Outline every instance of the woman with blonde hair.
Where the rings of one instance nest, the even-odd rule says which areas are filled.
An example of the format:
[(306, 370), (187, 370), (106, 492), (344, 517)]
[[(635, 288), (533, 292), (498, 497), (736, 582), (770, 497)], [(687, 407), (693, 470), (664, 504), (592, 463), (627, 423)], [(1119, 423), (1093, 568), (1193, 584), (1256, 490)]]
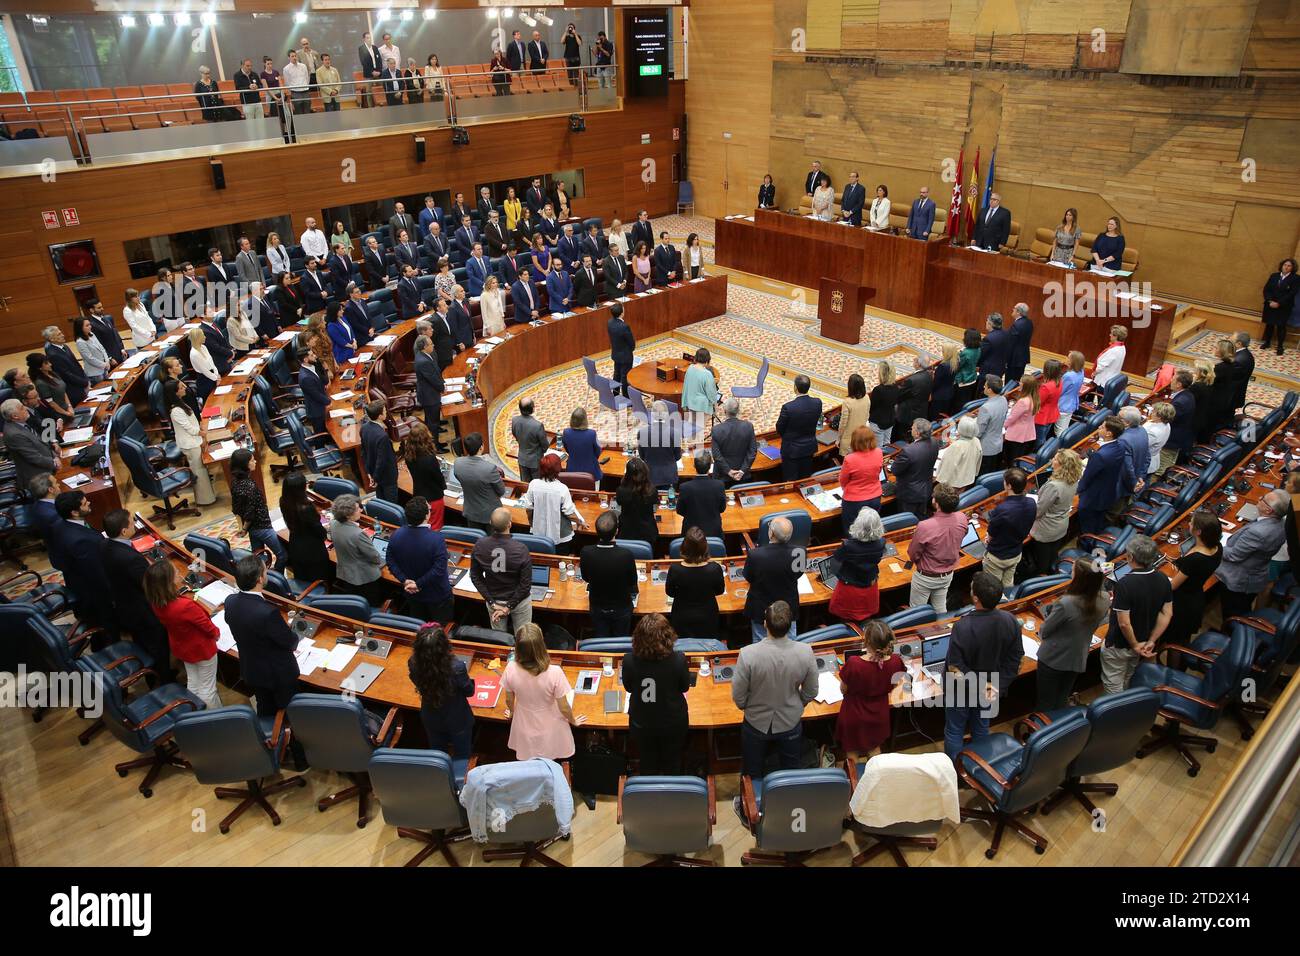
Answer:
[(1218, 340), (1216, 347), (1216, 356), (1218, 360), (1213, 369), (1215, 378), (1212, 390), (1212, 414), (1214, 429), (1231, 428), (1235, 419), (1234, 355), (1236, 351), (1235, 344), (1229, 337)]
[(977, 432), (978, 428), (976, 418), (968, 414), (959, 419), (957, 426), (957, 436), (941, 454), (937, 478), (938, 482), (949, 486), (956, 490), (963, 490), (973, 483), (978, 474), (983, 455)]
[(1054, 574), (1056, 559), (1068, 533), (1069, 521), (1078, 484), (1083, 472), (1083, 462), (1073, 449), (1060, 449), (1054, 456), (1051, 463), (1052, 472), (1050, 480), (1039, 485), (1036, 518), (1030, 530), (1030, 541), (1025, 550), (1031, 562), (1030, 575)]
[(608, 247), (609, 255), (620, 255), (627, 257), (629, 251), (627, 238), (622, 228), (621, 220), (616, 218), (612, 220), (608, 236)]
[(497, 276), (491, 275), (486, 279), (480, 301), (480, 310), (483, 322), (483, 337), (497, 336), (504, 333), (505, 327), (504, 311), (505, 307), (505, 297)]
[(133, 349), (137, 351), (149, 345), (157, 337), (157, 329), (152, 318), (142, 304), (139, 291), (129, 287), (125, 292), (125, 302), (123, 310), (123, 317), (131, 331)]
[(1082, 352), (1072, 351), (1067, 355), (1066, 368), (1061, 379), (1061, 390), (1058, 400), (1059, 416), (1054, 429), (1058, 437), (1063, 435), (1071, 423), (1073, 415), (1078, 409), (1080, 402), (1080, 392), (1085, 376), (1085, 358)]
[(1153, 476), (1160, 471), (1160, 456), (1168, 440), (1176, 412), (1172, 404), (1165, 402), (1159, 402), (1153, 406), (1151, 418), (1142, 425), (1147, 434), (1150, 459), (1148, 475)]
[(942, 347), (940, 361), (933, 366), (933, 376), (929, 408), (929, 416), (933, 421), (950, 412), (956, 390), (956, 376), (960, 367), (959, 348), (956, 342), (946, 342)]
[(1004, 440), (1004, 448), (1007, 461), (1013, 463), (1021, 456), (1031, 453), (1034, 449), (1036, 437), (1034, 418), (1040, 407), (1038, 378), (1027, 373), (1021, 377), (1019, 393), (1005, 420)]
[(1193, 425), (1196, 443), (1208, 442), (1217, 427), (1213, 394), (1216, 378), (1214, 369), (1208, 359), (1200, 358), (1194, 362), (1194, 377), (1190, 390), (1195, 400), (1195, 409), (1193, 417)]
[(896, 382), (896, 377), (891, 364), (888, 360), (881, 360), (878, 364), (878, 385), (871, 391), (870, 400), (869, 425), (876, 434), (877, 444), (882, 446), (889, 443), (895, 419), (900, 390)]
[(204, 331), (200, 328), (194, 328), (187, 333), (190, 344), (189, 359), (192, 369), (197, 373), (195, 385), (200, 406), (204, 404), (219, 380), (220, 376), (216, 366), (204, 342)]
[(267, 237), (265, 254), (272, 276), (290, 273), (292, 268), (288, 250), (282, 243), (277, 232), (270, 232)]
[(508, 745), (520, 761), (539, 757), (556, 760), (572, 757), (575, 751), (572, 728), (586, 722), (586, 717), (574, 715), (567, 698), (572, 689), (562, 669), (551, 662), (540, 627), (529, 622), (515, 633), (514, 659), (507, 663), (500, 684), (506, 698), (507, 716), (511, 721)]

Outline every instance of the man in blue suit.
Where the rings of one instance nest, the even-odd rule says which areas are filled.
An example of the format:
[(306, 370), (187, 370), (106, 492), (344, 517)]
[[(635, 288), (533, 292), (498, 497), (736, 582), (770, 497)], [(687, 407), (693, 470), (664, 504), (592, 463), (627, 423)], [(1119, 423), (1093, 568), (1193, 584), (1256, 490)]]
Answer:
[(405, 266), (402, 271), (402, 276), (396, 287), (396, 292), (400, 317), (404, 320), (412, 318), (426, 311), (428, 306), (422, 301), (420, 292), (413, 267)]
[(433, 339), (427, 335), (418, 335), (415, 342), (414, 366), (416, 378), (416, 399), (423, 411), (425, 424), (436, 441), (441, 431), (441, 398), (444, 388), (444, 381), (433, 348)]
[(375, 489), (378, 497), (394, 504), (398, 503), (397, 481), (398, 475), (396, 456), (383, 421), (386, 411), (386, 404), (381, 400), (375, 400), (366, 405), (366, 421), (361, 425), (360, 438), (363, 464), (371, 487)]
[(632, 331), (623, 318), (623, 305), (616, 302), (610, 306), (611, 317), (606, 324), (611, 347), (611, 357), (614, 364), (614, 373), (612, 377), (613, 392), (628, 397), (628, 374), (632, 366), (636, 341)]
[(113, 608), (112, 591), (105, 572), (102, 557), (105, 536), (88, 524), (92, 510), (89, 500), (82, 491), (61, 492), (55, 499), (55, 507), (60, 519), (52, 528), (51, 536), (64, 564), (63, 571), (66, 585), (76, 598), (76, 615), (85, 625), (103, 627), (114, 641), (117, 633)]
[(327, 416), (327, 409), (330, 403), (324, 381), (324, 374), (318, 366), (319, 359), (312, 350), (308, 350), (302, 358), (298, 376), (298, 385), (304, 397), (304, 416), (313, 435), (326, 432)]
[(928, 186), (922, 186), (918, 198), (912, 203), (907, 220), (906, 232), (909, 237), (923, 241), (927, 240), (934, 223), (935, 213), (935, 203), (930, 199)]
[(340, 243), (335, 243), (332, 248), (331, 254), (327, 262), (327, 266), (334, 295), (342, 299), (346, 297), (348, 287), (352, 281), (352, 262), (344, 246)]
[(822, 400), (809, 396), (810, 380), (808, 376), (800, 374), (794, 379), (795, 398), (783, 405), (779, 414), (776, 430), (782, 441), (781, 456), (783, 480), (790, 481), (806, 478), (812, 474), (814, 457), (817, 447), (816, 433), (822, 417)]
[(1125, 445), (1119, 441), (1125, 429), (1124, 422), (1116, 416), (1110, 416), (1103, 422), (1100, 446), (1089, 455), (1086, 468), (1078, 486), (1079, 503), (1078, 508), (1080, 534), (1091, 534), (1103, 531), (1107, 524), (1107, 514), (1119, 498), (1123, 487), (1132, 487), (1134, 483), (1133, 464)]
[(453, 288), (453, 297), (448, 309), (448, 319), (457, 351), (461, 351), (473, 347), (475, 340), (473, 324), (466, 299), (466, 289), (457, 283)]
[(556, 252), (562, 267), (572, 278), (581, 265), (582, 251), (579, 241), (573, 236), (573, 228), (571, 224), (564, 224), (563, 233), (558, 242)]
[(358, 348), (362, 347), (368, 343), (375, 335), (372, 323), (366, 311), (365, 303), (360, 288), (354, 283), (349, 282), (345, 288), (347, 299), (343, 311), (343, 317), (353, 331)]
[(514, 239), (510, 239), (507, 243), (506, 254), (501, 257), (498, 264), (498, 277), (502, 286), (507, 287), (512, 286), (518, 279), (519, 264), (528, 262), (528, 253), (517, 254), (517, 246)]
[(310, 314), (324, 310), (331, 297), (330, 288), (318, 266), (318, 260), (310, 256), (306, 261), (306, 269), (300, 284), (306, 313)]
[(1132, 469), (1132, 480), (1127, 482), (1121, 479), (1120, 495), (1116, 505), (1112, 509), (1108, 516), (1114, 524), (1127, 508), (1133, 495), (1141, 490), (1149, 470), (1150, 458), (1150, 446), (1146, 430), (1142, 426), (1142, 414), (1136, 406), (1126, 406), (1119, 411), (1118, 416), (1126, 427), (1118, 441), (1124, 448)]
[(849, 183), (845, 186), (841, 199), (841, 210), (842, 218), (847, 220), (854, 227), (861, 226), (862, 211), (865, 203), (865, 188), (859, 183), (859, 175), (857, 171), (852, 171), (849, 177)]
[(582, 239), (580, 246), (582, 252), (591, 256), (594, 263), (600, 262), (603, 256), (603, 249), (598, 227), (593, 224), (588, 227), (586, 235)]
[(1004, 376), (1009, 362), (1011, 345), (1010, 337), (1003, 327), (1003, 318), (1000, 313), (991, 313), (986, 321), (987, 333), (981, 345), (980, 352), (977, 362), (977, 369), (980, 379), (990, 375)]
[(74, 406), (85, 399), (89, 386), (89, 380), (77, 358), (66, 343), (66, 338), (62, 330), (56, 326), (47, 326), (42, 333), (45, 342), (44, 351), (51, 363), (53, 371), (62, 378), (67, 389), (68, 399)]
[(1170, 433), (1164, 449), (1173, 460), (1165, 463), (1166, 467), (1170, 464), (1183, 460), (1195, 443), (1195, 423), (1196, 401), (1190, 389), (1193, 380), (1192, 373), (1185, 369), (1180, 369), (1175, 375), (1171, 387), (1170, 403), (1175, 411), (1175, 416), (1171, 424)]
[(1034, 326), (1029, 316), (1029, 306), (1024, 302), (1016, 304), (1013, 310), (1013, 320), (1009, 333), (1009, 354), (1005, 376), (1007, 381), (1018, 381), (1022, 377), (1030, 359), (1030, 350)]
[(405, 229), (399, 231), (397, 241), (394, 247), (394, 255), (400, 269), (404, 265), (411, 265), (416, 268), (418, 274), (420, 270), (420, 256), (419, 247), (410, 237)]
[(447, 570), (448, 554), (443, 533), (427, 526), (430, 509), (427, 499), (416, 496), (404, 505), (406, 525), (393, 533), (385, 557), (388, 569), (404, 590), (405, 609), (425, 621), (450, 622), (453, 617), (453, 598)]
[(219, 374), (223, 376), (229, 373), (233, 362), (234, 351), (224, 331), (215, 324), (214, 318), (210, 309), (205, 312), (200, 324), (204, 337), (204, 344), (208, 351)]
[(514, 307), (514, 323), (524, 323), (540, 318), (541, 308), (537, 293), (531, 281), (530, 270), (526, 267), (520, 267), (518, 271), (518, 279), (511, 287), (511, 297)]
[(668, 242), (668, 234), (665, 230), (660, 232), (660, 244), (655, 247), (652, 258), (652, 270), (654, 284), (662, 286), (680, 280), (680, 271), (676, 249)]
[(468, 287), (468, 294), (472, 297), (478, 297), (482, 295), (484, 285), (491, 271), (490, 262), (483, 255), (481, 243), (475, 242), (472, 247), (472, 252), (465, 265), (466, 271), (466, 283)]
[(462, 262), (469, 258), (475, 245), (479, 239), (469, 214), (462, 217), (460, 226), (456, 229), (453, 238), (453, 244), (458, 252)]
[(279, 313), (275, 305), (265, 296), (263, 283), (253, 281), (249, 286), (249, 296), (242, 304), (258, 332), (268, 342), (280, 333)]
[(104, 348), (110, 359), (117, 363), (121, 363), (126, 357), (125, 346), (120, 334), (116, 329), (113, 318), (106, 312), (102, 303), (98, 298), (90, 301), (87, 315), (91, 322), (91, 330), (95, 337)]
[(548, 311), (554, 313), (570, 311), (573, 304), (573, 283), (568, 272), (561, 268), (548, 270), (546, 280)]
[(436, 205), (433, 196), (425, 196), (424, 201), (424, 207), (420, 212), (418, 218), (418, 229), (422, 238), (428, 237), (431, 233), (431, 224), (440, 224), (443, 218), (443, 210)]

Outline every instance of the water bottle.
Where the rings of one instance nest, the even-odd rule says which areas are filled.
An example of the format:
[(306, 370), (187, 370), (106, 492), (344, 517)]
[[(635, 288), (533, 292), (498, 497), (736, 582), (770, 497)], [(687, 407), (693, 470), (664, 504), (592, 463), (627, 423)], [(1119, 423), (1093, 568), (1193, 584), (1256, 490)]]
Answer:
[(699, 677), (708, 677), (712, 671), (708, 657), (701, 659), (699, 670)]
[(563, 440), (562, 433), (557, 433), (556, 438), (556, 445), (557, 451), (562, 452), (564, 451), (564, 444)]
[(382, 529), (382, 524), (379, 518), (373, 518), (373, 528), (375, 536), (378, 537), (381, 535)]
[(676, 489), (674, 485), (670, 485), (668, 491), (668, 506), (669, 510), (675, 510), (676, 494)]

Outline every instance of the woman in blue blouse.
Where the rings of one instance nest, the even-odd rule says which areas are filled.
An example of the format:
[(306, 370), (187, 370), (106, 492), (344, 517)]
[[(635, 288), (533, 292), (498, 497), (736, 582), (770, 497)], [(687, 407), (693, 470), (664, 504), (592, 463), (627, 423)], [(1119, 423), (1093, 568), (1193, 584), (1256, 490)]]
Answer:
[(561, 436), (565, 450), (568, 456), (565, 466), (565, 471), (591, 474), (598, 486), (602, 477), (600, 462), (602, 451), (596, 432), (588, 426), (588, 420), (585, 408), (579, 406), (571, 413), (570, 426), (563, 431)]
[(546, 273), (545, 281), (548, 297), (548, 303), (549, 309), (552, 313), (569, 312), (572, 306), (573, 294), (573, 284), (569, 275), (564, 269), (557, 267)]
[(550, 268), (551, 255), (545, 244), (545, 237), (539, 233), (532, 237), (531, 260), (534, 276), (540, 278), (545, 277)]
[(1092, 270), (1107, 269), (1113, 271), (1121, 270), (1123, 266), (1123, 255), (1125, 247), (1125, 241), (1120, 229), (1120, 222), (1115, 216), (1108, 219), (1105, 233), (1097, 236), (1092, 245)]
[(467, 760), (471, 754), (474, 717), (467, 699), (475, 693), (475, 683), (468, 675), (465, 663), (454, 656), (443, 628), (438, 625), (425, 625), (416, 636), (412, 654), (408, 662), (409, 675), (421, 698), (421, 716), (429, 747), (446, 752), (456, 760)]
[(1083, 383), (1085, 359), (1080, 351), (1071, 351), (1066, 359), (1068, 367), (1061, 379), (1061, 390), (1058, 402), (1059, 417), (1055, 426), (1055, 432), (1058, 437), (1062, 435), (1070, 425), (1073, 413), (1078, 409), (1080, 401), (1080, 391)]
[(342, 318), (339, 302), (332, 302), (327, 305), (326, 316), (326, 331), (330, 339), (334, 358), (337, 365), (343, 365), (351, 360), (356, 353), (357, 345), (354, 332), (349, 324)]

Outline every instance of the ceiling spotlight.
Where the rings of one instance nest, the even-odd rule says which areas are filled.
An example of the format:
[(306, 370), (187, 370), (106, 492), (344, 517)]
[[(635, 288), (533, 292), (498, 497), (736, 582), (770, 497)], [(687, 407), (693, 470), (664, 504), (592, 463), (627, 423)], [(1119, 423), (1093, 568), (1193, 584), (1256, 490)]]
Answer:
[(124, 15), (119, 18), (120, 25), (124, 28), (130, 28), (136, 25), (135, 17), (130, 15)]
[(537, 25), (537, 21), (525, 11), (521, 11), (518, 18), (530, 27), (534, 27)]
[(294, 13), (293, 17), (295, 24), (302, 24), (307, 22), (308, 16), (306, 12), (300, 11)]
[(400, 14), (400, 19), (406, 23), (414, 19), (414, 11), (408, 9), (406, 10), (402, 10)]
[(486, 8), (485, 11), (485, 15), (487, 19), (492, 19), (497, 16), (498, 16), (498, 12), (492, 8)]
[(541, 11), (539, 10), (536, 15), (536, 19), (545, 25), (550, 26), (554, 25), (554, 20)]
[(429, 21), (436, 18), (437, 11), (433, 8), (427, 8), (422, 11), (422, 16), (425, 21)]
[(506, 18), (511, 18), (514, 14), (513, 8), (507, 7), (503, 9), (502, 15)]
[(391, 19), (391, 10), (388, 8), (384, 8), (379, 10), (376, 16), (376, 22), (382, 22)]
[(191, 23), (191, 15), (187, 12), (174, 14), (174, 24), (177, 26), (189, 26)]
[(200, 23), (205, 26), (211, 26), (215, 25), (216, 19), (216, 14), (210, 11), (206, 11), (200, 15)]
[(161, 27), (164, 22), (163, 16), (159, 13), (152, 13), (147, 15), (147, 22), (150, 27)]

